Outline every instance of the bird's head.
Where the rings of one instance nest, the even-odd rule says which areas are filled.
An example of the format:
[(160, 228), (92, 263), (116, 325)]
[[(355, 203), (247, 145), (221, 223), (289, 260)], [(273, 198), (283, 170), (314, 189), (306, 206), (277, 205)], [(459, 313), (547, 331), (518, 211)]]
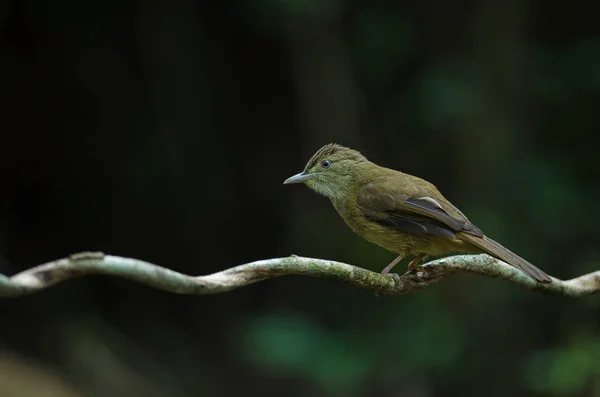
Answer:
[(332, 200), (340, 199), (347, 193), (353, 181), (356, 181), (362, 164), (368, 164), (368, 160), (358, 151), (336, 144), (331, 143), (324, 146), (317, 151), (311, 158), (304, 169), (304, 171), (285, 180), (283, 184), (305, 183), (308, 187)]

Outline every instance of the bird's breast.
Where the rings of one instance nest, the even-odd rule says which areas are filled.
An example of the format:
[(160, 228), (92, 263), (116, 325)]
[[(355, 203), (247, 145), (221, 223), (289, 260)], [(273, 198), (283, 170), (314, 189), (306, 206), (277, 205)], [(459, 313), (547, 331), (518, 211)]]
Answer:
[(396, 253), (406, 254), (413, 250), (419, 241), (406, 234), (400, 233), (399, 231), (392, 229), (366, 217), (355, 203), (349, 202), (332, 202), (336, 210), (341, 217), (352, 231), (372, 243)]

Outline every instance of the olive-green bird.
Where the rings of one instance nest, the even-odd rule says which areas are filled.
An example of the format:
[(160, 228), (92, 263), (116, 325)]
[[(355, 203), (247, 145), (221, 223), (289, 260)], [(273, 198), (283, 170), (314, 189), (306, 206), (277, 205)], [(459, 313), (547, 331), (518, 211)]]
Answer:
[(452, 252), (484, 252), (505, 262), (522, 271), (540, 283), (549, 283), (553, 280), (541, 270), (488, 237), (468, 220), (466, 216), (446, 199), (434, 185), (420, 178), (377, 165), (369, 161), (358, 151), (335, 144), (328, 144), (317, 151), (308, 162), (304, 171), (285, 180), (283, 184), (304, 183), (313, 190), (329, 198), (336, 210), (350, 228), (357, 234), (369, 241), (400, 255), (383, 270), (381, 274), (387, 274), (401, 259), (411, 255), (417, 255), (408, 266), (412, 270), (426, 255), (440, 255)]

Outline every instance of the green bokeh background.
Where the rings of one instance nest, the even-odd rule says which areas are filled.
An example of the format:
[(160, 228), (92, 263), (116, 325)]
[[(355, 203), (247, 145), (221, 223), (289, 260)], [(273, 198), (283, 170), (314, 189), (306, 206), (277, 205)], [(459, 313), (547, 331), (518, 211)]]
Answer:
[[(283, 179), (301, 170), (309, 156), (324, 143), (336, 142), (359, 149), (374, 162), (428, 179), (488, 234), (557, 278), (570, 278), (600, 268), (600, 160), (598, 153), (600, 118), (600, 30), (593, 4), (511, 0), (391, 2), (387, 1), (248, 0), (225, 2), (173, 1), (58, 1), (8, 0), (0, 3), (0, 113), (0, 274), (11, 275), (36, 264), (88, 249), (139, 258), (190, 274), (205, 274), (254, 260), (293, 254), (334, 259), (380, 271), (394, 255), (357, 238), (342, 222), (328, 202), (302, 186), (282, 187)], [(0, 397), (129, 396), (347, 396), (351, 397), (508, 396), (600, 396), (600, 297), (573, 299), (543, 296), (501, 281), (464, 274), (408, 296), (386, 297), (327, 280), (287, 276), (216, 296), (177, 296), (118, 279), (97, 277), (74, 280), (28, 297), (0, 301)]]

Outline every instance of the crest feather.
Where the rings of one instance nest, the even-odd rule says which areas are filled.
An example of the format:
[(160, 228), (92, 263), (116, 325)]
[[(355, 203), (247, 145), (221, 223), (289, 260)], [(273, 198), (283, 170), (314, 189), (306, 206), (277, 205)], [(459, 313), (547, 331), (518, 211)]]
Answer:
[(337, 153), (342, 152), (346, 153), (350, 156), (347, 157), (364, 158), (358, 151), (345, 147), (336, 143), (329, 143), (320, 148), (310, 159), (307, 164), (304, 171), (307, 171), (317, 164), (320, 160)]

